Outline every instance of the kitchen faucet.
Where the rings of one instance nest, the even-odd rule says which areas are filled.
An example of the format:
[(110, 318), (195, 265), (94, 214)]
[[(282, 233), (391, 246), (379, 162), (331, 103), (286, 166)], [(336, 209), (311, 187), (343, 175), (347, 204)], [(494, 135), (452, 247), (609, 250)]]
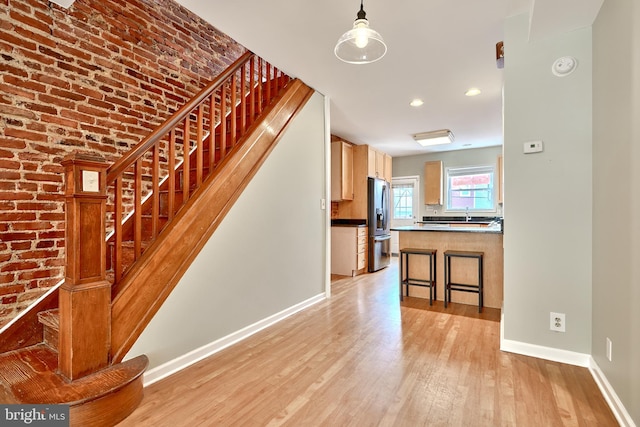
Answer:
[(466, 207), (466, 222), (469, 222), (470, 220), (470, 218), (468, 210), (470, 208)]

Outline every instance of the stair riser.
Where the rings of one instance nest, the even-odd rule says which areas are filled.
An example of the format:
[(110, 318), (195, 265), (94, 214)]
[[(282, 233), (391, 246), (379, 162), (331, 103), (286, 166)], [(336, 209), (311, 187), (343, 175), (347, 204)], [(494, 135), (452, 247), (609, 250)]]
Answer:
[(44, 344), (48, 346), (52, 349), (57, 352), (59, 351), (59, 332), (58, 330), (44, 324), (43, 329), (43, 340)]

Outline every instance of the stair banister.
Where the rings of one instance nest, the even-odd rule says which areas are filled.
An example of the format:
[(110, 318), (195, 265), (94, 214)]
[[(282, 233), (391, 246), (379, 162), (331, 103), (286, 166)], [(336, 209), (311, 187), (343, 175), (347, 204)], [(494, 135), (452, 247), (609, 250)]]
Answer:
[(90, 154), (73, 153), (61, 162), (65, 169), (65, 255), (66, 259), (65, 280), (60, 289), (59, 301), (60, 319), (58, 365), (61, 374), (69, 380), (74, 380), (93, 373), (107, 366), (110, 362), (111, 300), (111, 285), (106, 279), (105, 256), (105, 247), (106, 179), (106, 170), (108, 165), (101, 157)]
[(196, 96), (178, 110), (160, 126), (153, 131), (143, 140), (108, 169), (107, 178), (107, 183), (113, 182), (117, 176), (121, 174), (143, 155), (159, 140), (165, 136), (190, 114), (194, 109), (210, 96), (212, 91), (219, 86), (229, 78), (237, 71), (237, 67), (251, 58), (254, 54), (248, 51), (234, 62), (234, 63), (202, 89)]

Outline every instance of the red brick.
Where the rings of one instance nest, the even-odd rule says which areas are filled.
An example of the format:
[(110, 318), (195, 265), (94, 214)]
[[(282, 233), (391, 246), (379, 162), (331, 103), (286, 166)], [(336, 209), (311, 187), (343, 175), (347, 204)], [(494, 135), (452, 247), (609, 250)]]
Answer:
[(38, 191), (38, 184), (34, 183), (25, 182), (22, 182), (18, 183), (18, 188), (19, 190), (28, 192), (35, 193)]
[(50, 91), (50, 95), (56, 96), (62, 98), (70, 99), (74, 101), (83, 101), (87, 98), (85, 96), (81, 94), (76, 92), (68, 91), (56, 88), (52, 88)]
[(46, 56), (34, 50), (29, 50), (22, 48), (17, 48), (17, 51), (23, 56), (46, 66), (53, 65), (56, 61), (54, 58)]
[[(24, 291), (24, 285), (20, 284), (12, 284), (8, 286), (4, 285), (0, 287), (0, 296), (20, 293)], [(3, 283), (3, 278), (11, 277), (12, 281), (14, 276), (13, 274), (9, 275), (0, 275), (0, 284)], [(4, 283), (10, 283), (9, 281)]]
[(22, 47), (29, 50), (35, 50), (37, 46), (35, 43), (22, 39), (24, 38), (17, 37), (13, 34), (5, 31), (0, 31), (0, 39), (8, 43), (14, 47)]
[(35, 80), (45, 84), (55, 86), (61, 89), (71, 89), (71, 84), (66, 80), (60, 78), (56, 76), (53, 76), (49, 74), (43, 74), (39, 73), (31, 77)]
[(53, 106), (45, 104), (31, 103), (27, 103), (23, 104), (23, 106), (31, 111), (35, 111), (42, 112), (54, 115), (57, 114), (57, 110)]
[(39, 20), (25, 15), (17, 12), (15, 8), (11, 8), (9, 15), (13, 20), (25, 24), (29, 27), (39, 30), (45, 33), (49, 33), (49, 26), (46, 22), (42, 22)]
[[(19, 170), (21, 166), (19, 161), (12, 161), (0, 159), (0, 169), (10, 169)], [(20, 176), (21, 175), (17, 175), (17, 178), (14, 176), (13, 180), (19, 178)], [(2, 175), (0, 175), (0, 178), (2, 178)]]
[(59, 112), (61, 116), (75, 121), (79, 124), (80, 123), (95, 123), (95, 118), (90, 115), (77, 112), (72, 110), (63, 109)]
[(48, 104), (55, 105), (59, 107), (64, 108), (71, 110), (75, 107), (75, 102), (70, 101), (45, 94), (38, 94), (37, 99), (43, 103)]
[(24, 130), (9, 128), (5, 128), (5, 136), (10, 136), (15, 138), (24, 139), (31, 141), (45, 142), (49, 139), (46, 134), (37, 133)]
[(39, 266), (36, 262), (30, 261), (22, 261), (16, 262), (8, 263), (1, 267), (0, 270), (2, 272), (11, 272), (29, 270), (35, 269)]
[(70, 63), (58, 61), (57, 66), (62, 70), (68, 71), (72, 73), (76, 74), (80, 76), (89, 76), (89, 74), (88, 70), (86, 70), (80, 67), (70, 64)]
[(55, 41), (49, 38), (42, 34), (31, 31), (28, 29), (20, 27), (16, 27), (14, 31), (18, 34), (24, 38), (32, 40), (37, 43), (41, 45), (49, 46), (50, 48), (54, 48), (56, 45)]
[(20, 83), (16, 83), (16, 79), (11, 79), (7, 75), (4, 80), (12, 80), (12, 82), (8, 84), (0, 84), (0, 91), (5, 93), (10, 94), (29, 99), (35, 99), (35, 94), (21, 88)]
[(0, 221), (8, 221), (12, 222), (19, 221), (32, 221), (36, 219), (36, 215), (34, 213), (22, 212), (0, 212)]
[(17, 302), (17, 296), (15, 295), (11, 295), (13, 296), (4, 296), (0, 298), (0, 303), (3, 304), (12, 304), (16, 302)]
[[(0, 284), (4, 285), (8, 283), (11, 284), (12, 284), (15, 279), (15, 275), (12, 273), (8, 273), (10, 274), (6, 274), (0, 275)], [(6, 292), (9, 293), (11, 292)]]

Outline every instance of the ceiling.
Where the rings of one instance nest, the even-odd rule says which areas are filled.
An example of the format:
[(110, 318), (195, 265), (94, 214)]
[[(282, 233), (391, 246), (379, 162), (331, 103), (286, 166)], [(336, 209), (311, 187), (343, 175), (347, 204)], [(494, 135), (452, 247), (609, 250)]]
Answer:
[[(364, 0), (364, 8), (371, 27), (381, 34), (388, 47), (387, 55), (373, 64), (355, 65), (344, 63), (335, 57), (333, 51), (338, 38), (352, 26), (360, 7), (359, 0), (325, 0), (319, 1), (259, 0), (230, 1), (226, 0), (177, 0), (183, 5), (252, 51), (329, 98), (331, 133), (356, 144), (368, 144), (393, 156), (405, 156), (430, 152), (502, 145), (502, 88), (503, 70), (496, 67), (495, 44), (503, 39), (503, 25), (506, 17), (530, 11), (530, 38), (538, 38), (591, 25), (604, 0), (461, 0), (404, 0), (397, 2), (378, 0)], [(413, 140), (411, 134), (448, 128), (455, 134), (455, 143), (444, 146), (422, 147)], [(471, 86), (483, 92), (473, 98), (464, 95)], [(417, 108), (408, 105), (413, 98), (423, 98), (424, 104)]]

